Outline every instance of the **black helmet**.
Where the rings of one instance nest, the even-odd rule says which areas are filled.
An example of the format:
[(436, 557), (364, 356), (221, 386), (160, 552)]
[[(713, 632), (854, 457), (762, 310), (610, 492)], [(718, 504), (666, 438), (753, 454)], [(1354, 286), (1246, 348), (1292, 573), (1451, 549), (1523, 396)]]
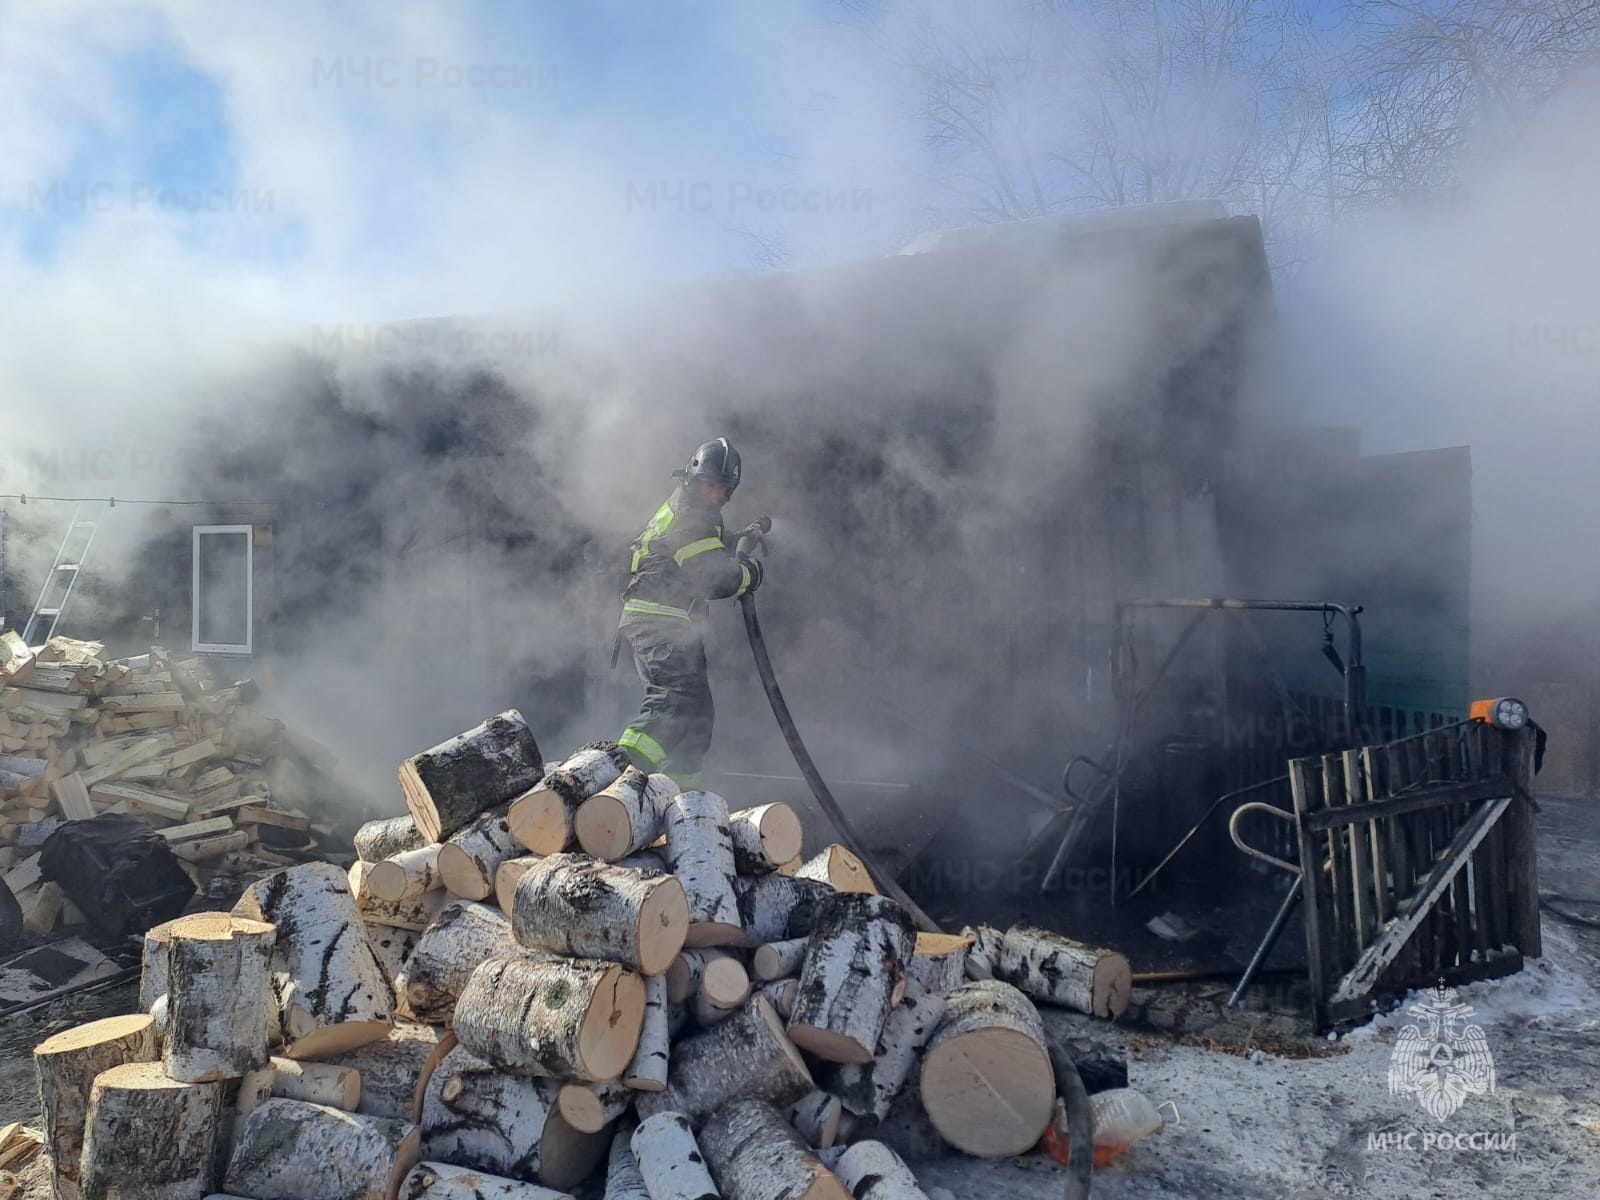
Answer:
[(695, 452), (686, 469), (673, 473), (687, 482), (696, 479), (702, 479), (725, 486), (730, 496), (739, 485), (741, 474), (741, 459), (737, 450), (733, 448), (726, 438), (718, 438), (701, 445)]

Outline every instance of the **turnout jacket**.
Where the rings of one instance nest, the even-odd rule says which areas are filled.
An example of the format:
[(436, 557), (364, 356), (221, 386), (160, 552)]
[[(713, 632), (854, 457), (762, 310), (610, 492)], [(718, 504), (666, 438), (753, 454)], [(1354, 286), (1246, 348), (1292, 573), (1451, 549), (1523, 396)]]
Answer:
[(752, 571), (724, 541), (720, 512), (680, 485), (662, 504), (632, 546), (629, 581), (624, 593), (623, 614), (687, 617), (694, 601), (741, 596), (752, 584)]

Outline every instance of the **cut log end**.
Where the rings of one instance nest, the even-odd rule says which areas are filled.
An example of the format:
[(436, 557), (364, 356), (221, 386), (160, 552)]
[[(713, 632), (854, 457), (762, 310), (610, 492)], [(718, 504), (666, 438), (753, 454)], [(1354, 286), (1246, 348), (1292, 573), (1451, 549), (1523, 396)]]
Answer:
[(873, 1049), (848, 1036), (820, 1027), (802, 1024), (791, 1024), (787, 1030), (788, 1037), (795, 1045), (825, 1061), (844, 1064), (862, 1064), (871, 1062), (874, 1056)]
[(387, 1021), (350, 1021), (315, 1030), (285, 1046), (282, 1051), (283, 1056), (291, 1059), (317, 1061), (330, 1056), (343, 1054), (387, 1038), (392, 1024)]

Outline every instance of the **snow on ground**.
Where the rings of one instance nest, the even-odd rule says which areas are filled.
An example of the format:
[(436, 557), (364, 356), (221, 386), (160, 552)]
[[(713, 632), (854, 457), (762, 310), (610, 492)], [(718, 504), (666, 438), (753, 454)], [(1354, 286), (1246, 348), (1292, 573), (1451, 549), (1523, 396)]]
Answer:
[[(1340, 1196), (1437, 1200), (1482, 1197), (1600, 1198), (1600, 930), (1569, 924), (1546, 911), (1543, 920), (1544, 954), (1514, 976), (1459, 987), (1495, 1061), (1495, 1092), (1469, 1098), (1443, 1123), (1429, 1116), (1412, 1096), (1390, 1094), (1387, 1077), (1396, 1035), (1418, 1019), (1405, 1011), (1416, 998), (1338, 1040), (1327, 1057), (1305, 1059), (1220, 1052), (1127, 1028), (1112, 1036), (1130, 1047), (1129, 1080), (1156, 1104), (1171, 1101), (1178, 1114), (1165, 1131), (1139, 1144), (1095, 1177), (1091, 1195), (1119, 1200), (1300, 1200)], [(1037, 1154), (998, 1165), (953, 1157), (917, 1161), (917, 1171), (934, 1200), (940, 1187), (959, 1200), (1059, 1200), (1063, 1193), (1062, 1168)], [(1541, 799), (1541, 888), (1586, 897), (1600, 897), (1600, 836), (1588, 802)], [(1082, 1019), (1047, 1009), (1050, 1024), (1068, 1037), (1086, 1032)]]

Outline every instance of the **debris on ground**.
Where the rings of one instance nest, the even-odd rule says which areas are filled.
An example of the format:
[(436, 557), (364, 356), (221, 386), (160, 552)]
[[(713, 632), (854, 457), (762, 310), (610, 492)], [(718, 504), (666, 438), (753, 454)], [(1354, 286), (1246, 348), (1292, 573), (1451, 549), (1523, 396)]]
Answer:
[[(338, 856), (335, 827), (325, 823), (328, 753), (253, 708), (255, 684), (218, 675), (206, 659), (174, 655), (158, 647), (132, 658), (103, 659), (104, 643), (54, 637), (34, 654), (9, 632), (0, 670), (0, 877), (18, 902), (23, 930), (11, 930), (13, 940), (46, 938), (59, 929), (97, 933), (88, 915), (44, 869), (43, 847), (63, 825), (117, 813), (135, 817), (157, 833), (195, 887), (229, 899), (259, 875), (303, 861)], [(7, 938), (5, 915), (0, 912), (0, 942)]]

